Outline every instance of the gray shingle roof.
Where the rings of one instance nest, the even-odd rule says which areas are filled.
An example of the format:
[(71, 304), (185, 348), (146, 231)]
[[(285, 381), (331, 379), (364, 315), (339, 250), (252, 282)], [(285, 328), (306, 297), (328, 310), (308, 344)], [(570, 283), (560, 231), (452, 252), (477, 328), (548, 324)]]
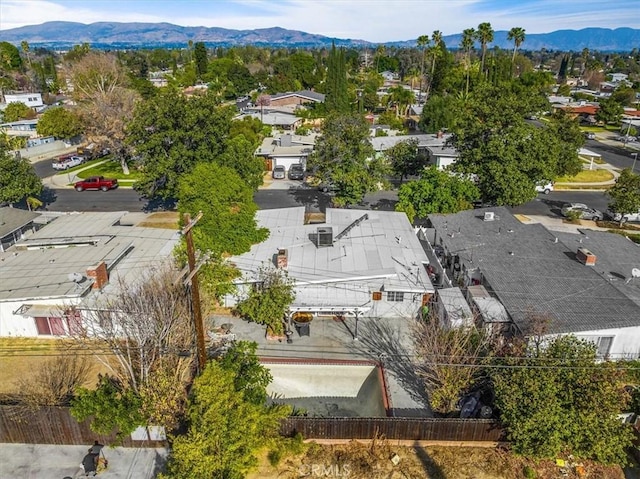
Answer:
[(2, 207), (0, 210), (0, 239), (27, 225), (40, 215), (39, 213), (17, 209), (19, 208)]
[(285, 98), (291, 96), (298, 96), (310, 99), (310, 100), (318, 102), (324, 102), (325, 98), (324, 94), (308, 90), (301, 90), (303, 91), (281, 93), (275, 94), (271, 96), (271, 99), (274, 100), (281, 98)]
[[(461, 260), (469, 268), (479, 268), (492, 291), (503, 304), (514, 321), (523, 330), (531, 315), (545, 315), (552, 319), (549, 333), (579, 332), (612, 328), (640, 326), (640, 306), (594, 268), (583, 265), (575, 259), (576, 245), (569, 246), (563, 241), (555, 241), (559, 234), (553, 233), (540, 224), (524, 225), (502, 207), (466, 211), (451, 215), (431, 215), (430, 219), (437, 232), (436, 243), (440, 245), (440, 239), (448, 252), (459, 255)], [(495, 221), (482, 221), (485, 211), (495, 212)]]

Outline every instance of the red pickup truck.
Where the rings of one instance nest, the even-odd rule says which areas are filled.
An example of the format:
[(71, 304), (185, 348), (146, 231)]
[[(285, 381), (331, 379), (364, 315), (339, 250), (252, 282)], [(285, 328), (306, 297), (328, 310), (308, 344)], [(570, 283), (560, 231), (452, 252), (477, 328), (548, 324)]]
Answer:
[(75, 183), (75, 187), (76, 191), (93, 190), (98, 190), (107, 191), (118, 187), (118, 183), (117, 179), (109, 179), (102, 176), (94, 176)]

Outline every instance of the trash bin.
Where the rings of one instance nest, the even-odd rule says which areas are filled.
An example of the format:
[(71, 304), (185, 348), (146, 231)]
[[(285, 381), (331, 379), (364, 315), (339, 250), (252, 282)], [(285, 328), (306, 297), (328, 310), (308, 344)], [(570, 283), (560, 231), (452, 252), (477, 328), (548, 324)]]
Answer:
[(299, 336), (310, 336), (310, 324), (311, 323), (308, 322), (304, 323), (295, 323), (295, 326)]

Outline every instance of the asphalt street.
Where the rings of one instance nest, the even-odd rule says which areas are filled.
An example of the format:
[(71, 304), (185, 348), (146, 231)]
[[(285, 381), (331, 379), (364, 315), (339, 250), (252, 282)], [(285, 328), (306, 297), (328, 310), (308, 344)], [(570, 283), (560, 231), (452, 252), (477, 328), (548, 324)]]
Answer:
[[(604, 142), (593, 140), (586, 140), (584, 147), (585, 148), (601, 155), (604, 160), (615, 167), (621, 169), (628, 168), (632, 168), (634, 161), (633, 153), (640, 153), (637, 145), (630, 145), (625, 147), (622, 142)], [(640, 173), (640, 159), (639, 157), (634, 169), (635, 173)]]

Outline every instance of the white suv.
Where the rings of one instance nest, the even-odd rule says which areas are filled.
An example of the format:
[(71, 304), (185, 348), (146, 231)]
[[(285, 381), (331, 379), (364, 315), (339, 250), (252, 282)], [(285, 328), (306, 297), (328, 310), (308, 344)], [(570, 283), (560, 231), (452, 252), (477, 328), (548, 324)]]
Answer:
[(554, 183), (552, 182), (542, 182), (535, 186), (535, 191), (539, 193), (549, 194), (550, 192), (554, 190)]
[(608, 209), (607, 214), (611, 219), (615, 221), (624, 223), (629, 222), (640, 222), (640, 211), (633, 213), (628, 213), (623, 215), (620, 213), (615, 213), (609, 210)]

